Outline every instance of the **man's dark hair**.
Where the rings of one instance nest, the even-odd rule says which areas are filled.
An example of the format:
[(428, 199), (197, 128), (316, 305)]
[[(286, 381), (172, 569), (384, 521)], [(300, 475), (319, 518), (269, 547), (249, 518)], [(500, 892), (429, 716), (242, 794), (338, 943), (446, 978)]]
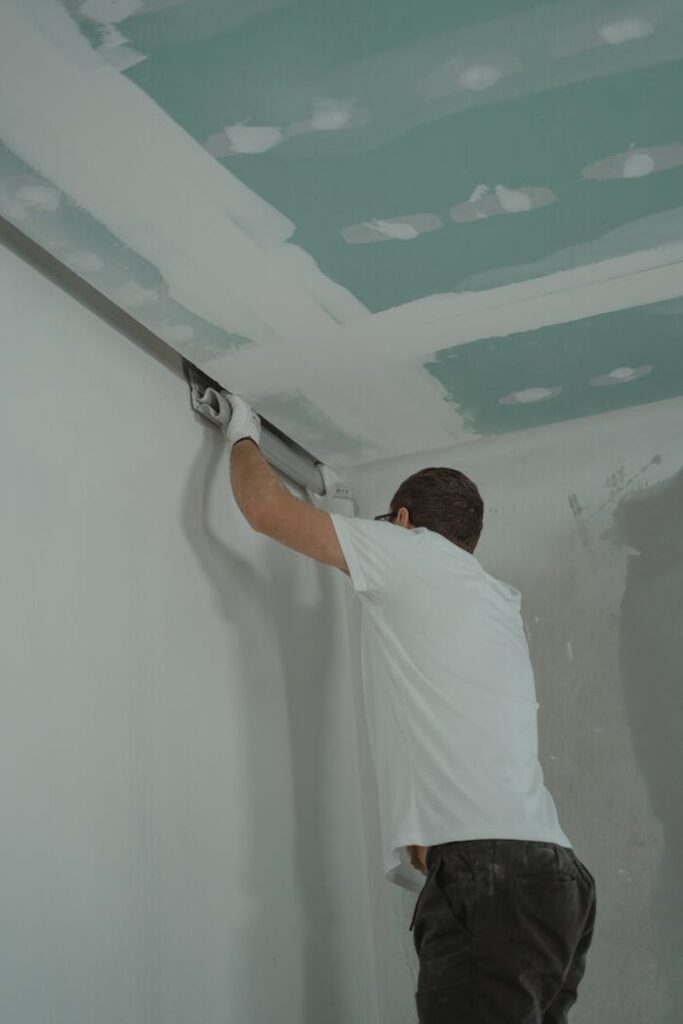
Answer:
[(430, 467), (421, 470), (404, 480), (392, 498), (390, 506), (391, 513), (395, 517), (402, 506), (409, 511), (411, 525), (417, 527), (426, 527), (473, 554), (482, 530), (484, 505), (477, 486), (460, 471), (445, 467)]

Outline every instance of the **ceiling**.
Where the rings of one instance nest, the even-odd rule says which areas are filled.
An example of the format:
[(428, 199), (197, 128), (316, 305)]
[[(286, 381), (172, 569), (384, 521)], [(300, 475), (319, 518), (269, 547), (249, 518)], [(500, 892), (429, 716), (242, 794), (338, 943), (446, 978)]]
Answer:
[(623, 6), (604, 0), (552, 3), (541, 0), (230, 0), (3, 0), (0, 15), (0, 213), (92, 284), (319, 457), (336, 466), (351, 465), (683, 395), (683, 6), (676, 0)]

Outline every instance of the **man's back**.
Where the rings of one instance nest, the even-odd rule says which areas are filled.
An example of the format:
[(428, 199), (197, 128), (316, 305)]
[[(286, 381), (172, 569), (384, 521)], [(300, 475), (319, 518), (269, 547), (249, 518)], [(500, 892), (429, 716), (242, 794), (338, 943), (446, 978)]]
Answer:
[(362, 648), (363, 692), (379, 797), (385, 877), (409, 888), (419, 889), (424, 879), (410, 864), (409, 846), (488, 838), (534, 840), (572, 847), (558, 823), (555, 805), (545, 786), (537, 752), (537, 708), (533, 673), (521, 616), (519, 591), (487, 574), (474, 555), (427, 528), (399, 529), (396, 525), (331, 515), (355, 589), (362, 602)]

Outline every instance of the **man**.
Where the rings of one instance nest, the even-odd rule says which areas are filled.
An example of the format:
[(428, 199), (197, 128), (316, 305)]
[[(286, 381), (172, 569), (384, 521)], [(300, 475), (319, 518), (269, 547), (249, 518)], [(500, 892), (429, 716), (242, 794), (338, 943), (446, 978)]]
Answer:
[(363, 692), (378, 788), (385, 878), (413, 889), (417, 870), (425, 876), (411, 924), (420, 965), (416, 1001), (421, 1024), (561, 1024), (575, 1001), (593, 931), (596, 909), (594, 878), (575, 854), (561, 827), (537, 757), (536, 703), (534, 679), (520, 612), (520, 592), (486, 573), (473, 554), (482, 529), (483, 503), (476, 485), (456, 469), (426, 468), (401, 483), (387, 513), (373, 521), (326, 513), (291, 494), (259, 452), (260, 419), (241, 398), (210, 390), (195, 399), (195, 407), (220, 424), (231, 446), (230, 475), (235, 500), (254, 530), (347, 574), (362, 603)]

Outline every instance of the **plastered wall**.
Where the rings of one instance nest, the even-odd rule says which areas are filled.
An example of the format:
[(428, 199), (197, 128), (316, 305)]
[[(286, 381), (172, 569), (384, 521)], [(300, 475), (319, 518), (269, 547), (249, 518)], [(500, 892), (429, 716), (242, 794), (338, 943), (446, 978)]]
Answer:
[(0, 249), (4, 389), (0, 409), (3, 480), (0, 522), (3, 544), (0, 751), (1, 856), (0, 999), (4, 1024), (75, 1024), (242, 1024), (277, 1020), (283, 1024), (376, 1024), (376, 997), (356, 747), (356, 696), (348, 667), (343, 577), (252, 532), (233, 502), (228, 483), (228, 459), (219, 434), (192, 415), (185, 383), (7, 252)]
[[(4, 250), (0, 250), (4, 386), (0, 425), (4, 483), (0, 511), (3, 545), (0, 750), (0, 806), (3, 821), (0, 950), (0, 999), (7, 1024), (96, 1020), (105, 1024), (280, 1020), (286, 1024), (413, 1024), (417, 966), (408, 926), (415, 897), (382, 879), (375, 790), (358, 697), (357, 607), (347, 580), (253, 533), (235, 508), (227, 483), (228, 461), (218, 436), (198, 423), (189, 410), (185, 384)], [(677, 793), (681, 746), (682, 496), (679, 443), (683, 403), (675, 400), (360, 468), (349, 474), (362, 516), (382, 513), (400, 480), (425, 465), (456, 465), (477, 480), (486, 503), (485, 530), (476, 555), (488, 571), (519, 586), (536, 674), (542, 766), (564, 828), (598, 883), (598, 927), (573, 1024), (673, 1024), (682, 995), (678, 977), (683, 921), (678, 880), (683, 840)]]
[[(399, 482), (422, 467), (444, 465), (460, 469), (477, 482), (485, 502), (484, 530), (476, 554), (486, 570), (520, 588), (539, 701), (539, 752), (546, 784), (555, 798), (561, 824), (597, 882), (598, 917), (594, 942), (571, 1024), (675, 1024), (682, 1004), (683, 909), (679, 877), (683, 848), (683, 817), (680, 810), (683, 669), (683, 478), (680, 440), (683, 423), (683, 402), (675, 400), (376, 464), (349, 472), (362, 516), (384, 513)], [(414, 1024), (413, 992), (418, 971), (408, 922), (416, 898), (382, 881), (376, 832), (369, 830), (370, 858), (376, 883), (373, 908), (383, 1022)]]

